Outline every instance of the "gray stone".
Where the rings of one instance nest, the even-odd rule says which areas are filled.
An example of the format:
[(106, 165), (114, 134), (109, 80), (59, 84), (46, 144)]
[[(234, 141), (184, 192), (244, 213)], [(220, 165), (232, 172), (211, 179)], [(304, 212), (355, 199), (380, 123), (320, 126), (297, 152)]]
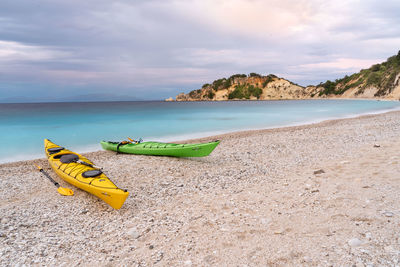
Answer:
[(384, 213), (383, 211), (383, 215), (387, 217), (393, 217), (394, 215), (394, 213), (389, 211), (385, 211)]
[(372, 236), (373, 235), (369, 232), (365, 234), (365, 238), (369, 240), (371, 240)]
[(362, 241), (357, 238), (353, 238), (349, 240), (348, 243), (351, 247), (357, 247), (362, 245), (363, 243), (363, 241)]
[(136, 228), (130, 228), (132, 229), (128, 230), (127, 234), (131, 237), (135, 239), (139, 238), (140, 236), (140, 235)]

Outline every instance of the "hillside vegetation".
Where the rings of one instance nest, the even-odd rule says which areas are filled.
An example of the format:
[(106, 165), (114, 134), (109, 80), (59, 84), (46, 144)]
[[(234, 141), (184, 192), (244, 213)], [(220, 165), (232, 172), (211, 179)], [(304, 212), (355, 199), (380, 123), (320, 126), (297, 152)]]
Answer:
[(192, 101), (247, 100), (295, 99), (322, 98), (377, 98), (400, 99), (400, 50), (397, 55), (392, 56), (382, 63), (374, 65), (357, 73), (332, 81), (328, 80), (315, 86), (310, 86), (304, 87), (296, 84), (272, 74), (264, 76), (256, 73), (244, 74), (235, 74), (227, 78), (218, 79), (210, 83), (204, 84), (201, 89), (194, 90), (186, 94), (182, 93), (176, 97), (176, 101)]
[(341, 95), (350, 89), (356, 89), (355, 95), (361, 95), (368, 88), (375, 88), (376, 90), (374, 96), (378, 97), (387, 95), (391, 93), (398, 83), (398, 76), (400, 72), (400, 50), (398, 54), (389, 58), (384, 63), (372, 65), (369, 69), (360, 70), (361, 71), (350, 76), (345, 76), (344, 78), (333, 81), (327, 81), (318, 85), (324, 89), (319, 94), (320, 96), (325, 95)]

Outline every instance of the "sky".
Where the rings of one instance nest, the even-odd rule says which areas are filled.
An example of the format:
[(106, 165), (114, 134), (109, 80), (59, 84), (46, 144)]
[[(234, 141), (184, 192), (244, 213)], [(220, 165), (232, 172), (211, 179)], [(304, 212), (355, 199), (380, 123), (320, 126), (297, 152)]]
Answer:
[(304, 86), (336, 79), (383, 61), (400, 51), (400, 0), (394, 0), (228, 0), (106, 0), (64, 1), (42, 0), (6, 0), (0, 2), (0, 102), (21, 102), (103, 100), (153, 100), (162, 99), (195, 89), (201, 88), (202, 84), (235, 74), (255, 72), (264, 75), (272, 73)]

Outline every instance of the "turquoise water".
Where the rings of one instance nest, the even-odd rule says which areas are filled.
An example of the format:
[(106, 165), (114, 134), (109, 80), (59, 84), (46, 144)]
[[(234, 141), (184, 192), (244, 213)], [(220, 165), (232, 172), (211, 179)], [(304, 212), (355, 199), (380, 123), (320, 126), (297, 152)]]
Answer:
[(334, 100), (293, 100), (291, 101), (243, 101), (221, 102), (161, 102), (156, 101), (138, 102), (59, 103), (5, 104), (0, 104), (0, 162), (7, 162), (44, 157), (43, 146), (43, 139), (48, 138), (57, 144), (62, 145), (77, 152), (83, 152), (101, 150), (100, 140), (126, 140), (128, 136), (135, 139), (141, 137), (145, 140), (169, 141), (208, 136), (221, 133), (249, 129), (268, 128), (304, 124), (335, 118), (354, 117), (362, 114), (377, 113), (400, 108), (400, 101)]

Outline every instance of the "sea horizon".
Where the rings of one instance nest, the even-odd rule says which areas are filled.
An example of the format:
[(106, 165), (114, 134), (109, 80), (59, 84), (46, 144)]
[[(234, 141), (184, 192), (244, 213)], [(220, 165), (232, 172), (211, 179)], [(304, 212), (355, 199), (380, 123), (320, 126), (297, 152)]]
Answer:
[(237, 102), (235, 101), (244, 102), (258, 102), (281, 101), (292, 101), (311, 100), (309, 101), (317, 100), (315, 101), (322, 100), (345, 100), (368, 101), (383, 101), (396, 102), (400, 101), (396, 99), (366, 98), (306, 98), (304, 99), (259, 99), (255, 100), (251, 99), (242, 99), (220, 100), (201, 100), (181, 101), (171, 100), (173, 101), (168, 101), (165, 99), (153, 99), (131, 100), (110, 100), (112, 101), (100, 100), (88, 101), (84, 100), (82, 101), (51, 101), (29, 102), (1, 102), (0, 100), (0, 105), (7, 104), (41, 104), (64, 103), (106, 103), (127, 102), (178, 102), (182, 103), (205, 102)]

